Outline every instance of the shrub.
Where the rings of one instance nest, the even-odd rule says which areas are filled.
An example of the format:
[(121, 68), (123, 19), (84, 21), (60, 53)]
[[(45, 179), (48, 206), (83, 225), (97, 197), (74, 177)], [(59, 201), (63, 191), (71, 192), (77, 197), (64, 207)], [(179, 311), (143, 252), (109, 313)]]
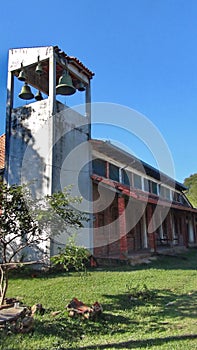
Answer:
[(85, 248), (81, 246), (77, 246), (74, 239), (70, 239), (65, 248), (60, 250), (59, 254), (52, 257), (51, 258), (52, 265), (62, 268), (67, 271), (73, 270), (78, 271), (86, 271), (86, 266), (89, 259), (90, 254), (88, 250)]
[(132, 285), (127, 285), (129, 296), (130, 300), (152, 300), (155, 296), (155, 295), (154, 291), (147, 289), (149, 288), (145, 285), (147, 284), (140, 285), (138, 284), (134, 287), (130, 286)]

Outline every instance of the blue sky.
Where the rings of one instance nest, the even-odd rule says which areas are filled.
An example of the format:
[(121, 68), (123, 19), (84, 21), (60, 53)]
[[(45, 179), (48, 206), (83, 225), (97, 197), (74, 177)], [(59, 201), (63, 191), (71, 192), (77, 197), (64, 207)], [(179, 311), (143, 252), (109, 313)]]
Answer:
[[(197, 34), (197, 0), (121, 0), (77, 0), (73, 1), (61, 0), (57, 2), (46, 0), (39, 1), (35, 0), (30, 4), (25, 1), (8, 0), (0, 5), (1, 18), (0, 23), (1, 40), (0, 51), (0, 89), (1, 93), (0, 112), (0, 132), (3, 133), (5, 129), (6, 89), (7, 79), (7, 60), (9, 48), (58, 45), (65, 52), (80, 59), (88, 68), (95, 72), (95, 76), (92, 82), (92, 101), (114, 103), (126, 106), (137, 111), (147, 117), (158, 129), (167, 143), (172, 155), (175, 165), (176, 179), (181, 182), (190, 175), (197, 172), (196, 156), (197, 142), (196, 138), (197, 126), (197, 46), (196, 42)], [(152, 160), (147, 151), (137, 142), (132, 141), (132, 148), (137, 156), (151, 164)], [(93, 132), (93, 137), (110, 138), (113, 134), (113, 130), (94, 127)], [(121, 142), (121, 131), (116, 137)]]

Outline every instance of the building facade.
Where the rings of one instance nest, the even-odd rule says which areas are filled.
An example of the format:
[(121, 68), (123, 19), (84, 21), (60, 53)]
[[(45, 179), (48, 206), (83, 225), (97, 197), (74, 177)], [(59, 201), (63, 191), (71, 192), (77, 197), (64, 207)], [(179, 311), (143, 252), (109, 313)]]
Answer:
[[(156, 252), (184, 247), (188, 247), (196, 245), (197, 241), (196, 235), (197, 231), (197, 210), (193, 208), (184, 194), (186, 188), (181, 184), (175, 181), (162, 173), (162, 183), (160, 172), (152, 167), (110, 143), (99, 140), (91, 140), (93, 158), (93, 170), (92, 174), (94, 207), (95, 218), (94, 231), (94, 243), (95, 255), (101, 257), (117, 257), (123, 259), (137, 253)], [(105, 205), (110, 200), (109, 205)]]
[[(91, 95), (90, 82), (94, 75), (83, 63), (76, 58), (66, 54), (56, 46), (17, 49), (13, 49), (9, 51), (8, 71), (5, 162), (5, 181), (9, 184), (31, 183), (31, 189), (34, 196), (43, 196), (60, 190), (65, 186), (73, 184), (73, 195), (82, 194), (89, 220), (84, 228), (78, 235), (78, 242), (86, 246), (97, 257), (116, 257), (124, 259), (138, 252), (156, 252), (160, 249), (191, 246), (197, 244), (197, 212), (188, 201), (184, 194), (185, 187), (164, 174), (160, 175), (159, 171), (141, 161), (110, 143), (91, 139)], [(76, 92), (84, 95), (85, 107), (82, 113), (71, 108), (57, 99), (56, 95), (66, 98)], [(66, 243), (66, 236), (62, 235), (56, 245), (51, 242), (51, 255), (56, 254), (58, 245)], [(16, 89), (22, 88), (19, 95), (15, 96)]]

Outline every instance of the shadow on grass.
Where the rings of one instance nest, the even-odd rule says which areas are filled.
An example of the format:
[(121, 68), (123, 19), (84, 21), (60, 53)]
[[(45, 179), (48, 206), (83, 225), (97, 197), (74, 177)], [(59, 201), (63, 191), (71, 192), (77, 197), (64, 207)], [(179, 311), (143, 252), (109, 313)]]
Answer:
[[(146, 330), (150, 334), (155, 331), (167, 331), (171, 323), (173, 318), (182, 317), (196, 318), (196, 311), (197, 291), (190, 295), (184, 294), (180, 296), (168, 290), (157, 290), (151, 296), (151, 300), (130, 300), (128, 294), (110, 295), (104, 295), (105, 299), (109, 299), (109, 303), (105, 303), (104, 308), (104, 313), (96, 320), (88, 319), (84, 319), (80, 317), (69, 318), (67, 312), (52, 318), (47, 312), (43, 317), (36, 317), (35, 324), (35, 331), (32, 337), (44, 337), (51, 336), (58, 337), (60, 342), (64, 347), (64, 342), (72, 347), (74, 343), (78, 342), (85, 337), (94, 337), (95, 335), (101, 337), (105, 335), (112, 337), (121, 333), (123, 338), (125, 333), (130, 333), (135, 335), (138, 332)], [(195, 339), (197, 336), (190, 335), (185, 336), (149, 339), (147, 340), (123, 342), (116, 344), (110, 344), (108, 348), (112, 347), (120, 349), (122, 345), (129, 347), (136, 347), (148, 345), (161, 345), (167, 341), (190, 339)], [(105, 349), (107, 345), (98, 345), (100, 349)], [(139, 313), (140, 317), (140, 322), (134, 316)], [(98, 346), (92, 347), (86, 347), (86, 349), (96, 349)], [(65, 349), (63, 347), (59, 349)]]
[(149, 290), (143, 294), (138, 298), (134, 297), (128, 292), (124, 294), (110, 295), (103, 295), (107, 301), (108, 298), (109, 303), (105, 303), (105, 310), (109, 310), (112, 312), (116, 312), (120, 311), (124, 312), (128, 310), (136, 309), (140, 307), (144, 307), (138, 312), (142, 313), (144, 309), (144, 317), (151, 313), (151, 319), (158, 322), (158, 326), (160, 324), (159, 320), (163, 319), (168, 320), (177, 317), (182, 317), (197, 318), (197, 293), (196, 291), (186, 294), (181, 295), (171, 291), (172, 290)]
[[(11, 341), (14, 343), (16, 339), (22, 336), (29, 340), (33, 342), (39, 341), (41, 346), (42, 342), (41, 339), (48, 338), (50, 337), (52, 342), (51, 349), (56, 349), (54, 346), (58, 345), (58, 349), (65, 349), (60, 346), (65, 346), (65, 344), (72, 345), (81, 340), (88, 335), (93, 337), (98, 334), (101, 336), (106, 335), (120, 334), (125, 332), (120, 328), (120, 323), (126, 325), (128, 322), (128, 318), (120, 316), (116, 316), (111, 314), (103, 315), (97, 320), (93, 321), (93, 320), (82, 319), (81, 317), (71, 318), (66, 315), (63, 315), (57, 319), (46, 314), (42, 317), (40, 316), (36, 316), (34, 324), (34, 328), (32, 332), (23, 335), (19, 334), (11, 333), (8, 328), (6, 331), (0, 330), (0, 349), (6, 350)], [(13, 349), (17, 350), (19, 347)], [(40, 346), (38, 349), (42, 349)]]
[[(92, 346), (78, 347), (78, 349), (94, 350), (101, 349), (111, 349), (109, 348), (121, 349), (126, 348), (131, 349), (144, 347), (144, 348), (148, 346), (161, 346), (169, 342), (172, 343), (170, 342), (176, 341), (193, 340), (197, 339), (197, 335), (182, 335), (178, 336), (173, 336), (161, 338), (156, 338), (140, 340), (131, 340), (126, 342), (114, 343), (106, 344), (100, 345), (102, 344)], [(66, 349), (69, 349), (67, 350), (71, 349), (70, 350), (75, 349), (71, 347)]]
[[(63, 349), (64, 344), (71, 346), (64, 349), (75, 349), (74, 344), (85, 337), (89, 337), (93, 339), (96, 336), (101, 338), (105, 335), (112, 339), (114, 335), (120, 334), (123, 340), (125, 333), (134, 335), (138, 332), (142, 331), (150, 334), (154, 331), (167, 331), (170, 325), (172, 325), (173, 319), (186, 317), (195, 319), (197, 307), (197, 292), (192, 290), (190, 294), (178, 294), (174, 291), (169, 289), (163, 290), (151, 290), (148, 298), (142, 298), (131, 299), (129, 290), (124, 293), (114, 295), (110, 294), (102, 295), (105, 302), (103, 306), (104, 310), (102, 317), (95, 321), (91, 320), (83, 320), (80, 318), (71, 318), (64, 312), (56, 317), (52, 317), (48, 312), (42, 317), (36, 317), (35, 322), (35, 330), (32, 336), (39, 339), (43, 337), (57, 337), (60, 344), (59, 349)], [(158, 338), (138, 340), (133, 340), (107, 345), (107, 348), (115, 348), (120, 349), (124, 346), (127, 348), (136, 348), (141, 346), (161, 345), (166, 342), (191, 339), (196, 339), (197, 335), (183, 335), (163, 338)], [(178, 263), (180, 269), (194, 269), (194, 255), (191, 262), (187, 259), (182, 259), (184, 267), (180, 266), (180, 262), (179, 258), (171, 258), (167, 259), (162, 257), (160, 263), (154, 261), (154, 269), (157, 265), (159, 269), (163, 263), (163, 268), (169, 269), (169, 264), (173, 270)], [(29, 278), (34, 278), (43, 279), (70, 276), (66, 273), (58, 273), (58, 275), (39, 273), (35, 276), (29, 275)], [(78, 349), (106, 349), (106, 345), (100, 345), (81, 347), (77, 346)], [(140, 266), (135, 269), (149, 269), (149, 266), (144, 267)], [(126, 269), (133, 270), (134, 268), (126, 265)], [(78, 273), (72, 273), (73, 276), (79, 277)], [(120, 271), (119, 267), (113, 271)], [(107, 271), (111, 269), (103, 269), (103, 271)]]
[[(118, 349), (127, 348), (136, 348), (150, 346), (161, 346), (165, 343), (170, 342), (197, 339), (197, 335), (185, 335), (157, 338), (145, 339), (146, 333), (151, 335), (154, 331), (158, 332), (167, 331), (172, 324), (172, 320), (178, 318), (194, 318), (197, 316), (196, 312), (197, 308), (197, 292), (179, 295), (169, 290), (155, 290), (146, 297), (136, 300), (131, 300), (129, 293), (114, 295), (104, 295), (106, 302), (103, 306), (104, 310), (103, 314), (96, 320), (88, 319), (83, 319), (80, 317), (72, 318), (68, 317), (67, 310), (54, 317), (50, 315), (50, 309), (43, 316), (37, 315), (35, 318), (35, 325), (33, 334), (26, 335), (30, 340), (35, 341), (50, 337), (57, 343), (58, 349), (106, 349), (114, 348)], [(103, 336), (110, 341), (113, 337), (120, 335), (124, 340), (124, 333), (133, 334), (133, 337), (141, 331), (144, 335), (144, 339), (138, 340), (130, 340), (125, 342), (106, 344), (102, 344), (102, 340), (98, 345), (80, 347), (80, 341), (85, 337), (92, 339), (96, 336), (102, 339)], [(2, 341), (5, 347), (9, 339), (3, 340), (1, 333), (0, 346)]]
[(93, 336), (96, 334), (101, 336), (103, 335), (116, 333), (120, 334), (126, 332), (120, 327), (120, 323), (121, 324), (126, 326), (129, 321), (127, 317), (120, 316), (116, 316), (110, 313), (101, 315), (98, 320), (85, 319), (78, 317), (72, 318), (65, 316), (63, 316), (57, 319), (45, 319), (37, 318), (35, 322), (35, 329), (33, 337), (54, 336), (59, 338), (68, 343), (72, 343), (78, 341), (86, 336)]

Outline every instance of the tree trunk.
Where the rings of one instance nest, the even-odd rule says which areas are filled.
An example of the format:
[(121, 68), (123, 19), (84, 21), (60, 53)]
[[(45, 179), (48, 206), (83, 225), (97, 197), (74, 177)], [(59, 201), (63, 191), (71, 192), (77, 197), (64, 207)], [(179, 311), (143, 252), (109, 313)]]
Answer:
[(8, 273), (7, 268), (4, 269), (0, 264), (0, 271), (1, 275), (0, 284), (0, 306), (4, 304), (4, 302), (8, 286)]

